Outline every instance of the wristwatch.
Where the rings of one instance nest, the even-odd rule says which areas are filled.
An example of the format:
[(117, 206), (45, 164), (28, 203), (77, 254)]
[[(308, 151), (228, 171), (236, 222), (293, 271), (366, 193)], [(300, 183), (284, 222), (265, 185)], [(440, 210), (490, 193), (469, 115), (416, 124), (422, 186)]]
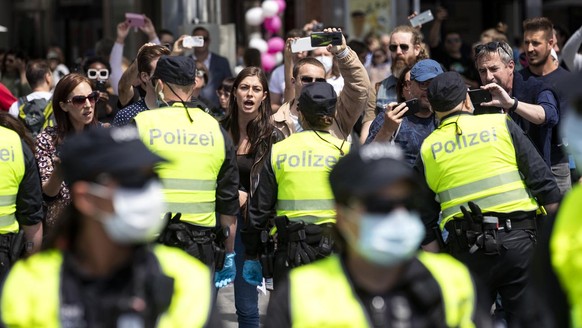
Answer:
[(516, 97), (512, 97), (514, 101), (513, 105), (509, 108), (508, 107), (508, 112), (514, 112), (518, 105), (518, 99)]

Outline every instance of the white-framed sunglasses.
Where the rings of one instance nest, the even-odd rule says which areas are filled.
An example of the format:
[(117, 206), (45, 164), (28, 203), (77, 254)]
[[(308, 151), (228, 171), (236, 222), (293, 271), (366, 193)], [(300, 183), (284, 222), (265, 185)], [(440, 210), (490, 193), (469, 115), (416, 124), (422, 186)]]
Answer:
[(88, 69), (87, 73), (87, 77), (90, 79), (97, 80), (107, 80), (109, 77), (109, 70), (107, 69)]

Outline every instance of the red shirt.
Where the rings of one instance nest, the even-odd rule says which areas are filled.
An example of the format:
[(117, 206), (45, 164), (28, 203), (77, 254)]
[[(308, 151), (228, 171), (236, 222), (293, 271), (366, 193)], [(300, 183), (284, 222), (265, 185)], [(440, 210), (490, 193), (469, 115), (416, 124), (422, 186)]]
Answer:
[(1, 83), (0, 84), (0, 110), (4, 111), (8, 111), (11, 105), (17, 100), (5, 86)]

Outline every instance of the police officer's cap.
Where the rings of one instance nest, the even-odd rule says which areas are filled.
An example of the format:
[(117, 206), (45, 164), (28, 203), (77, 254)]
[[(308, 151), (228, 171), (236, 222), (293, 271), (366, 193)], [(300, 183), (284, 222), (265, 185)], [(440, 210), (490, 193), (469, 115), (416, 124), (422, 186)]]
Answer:
[(428, 87), (427, 96), (432, 108), (434, 111), (445, 112), (454, 108), (466, 99), (467, 93), (467, 87), (465, 82), (460, 74), (453, 71), (448, 71), (434, 78)]
[(173, 84), (185, 86), (194, 84), (196, 76), (196, 67), (195, 60), (189, 56), (170, 56), (164, 55), (159, 58), (154, 72), (153, 77), (161, 79), (163, 82)]
[(92, 181), (98, 176), (104, 173), (109, 174), (120, 182), (127, 181), (134, 181), (143, 176), (143, 172), (152, 168), (155, 164), (165, 160), (150, 151), (140, 139), (136, 127), (123, 127), (103, 128), (99, 127), (93, 128), (68, 138), (60, 148), (60, 158), (65, 180), (70, 185), (78, 180)]
[(345, 156), (341, 158), (333, 168), (329, 177), (331, 186), (336, 202), (343, 204), (347, 204), (351, 199), (363, 199), (400, 180), (408, 180), (414, 184), (418, 184), (415, 172), (403, 159), (403, 152), (398, 146), (387, 143), (376, 142), (361, 147), (352, 151)]
[(337, 98), (335, 91), (332, 85), (326, 82), (314, 82), (305, 85), (302, 89), (298, 102), (298, 110), (307, 115), (312, 116), (332, 116), (335, 114)]

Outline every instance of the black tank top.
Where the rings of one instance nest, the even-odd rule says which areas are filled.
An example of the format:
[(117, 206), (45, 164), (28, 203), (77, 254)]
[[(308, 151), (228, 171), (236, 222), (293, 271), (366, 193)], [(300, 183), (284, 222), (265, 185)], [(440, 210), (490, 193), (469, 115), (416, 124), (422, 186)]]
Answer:
[(250, 178), (251, 170), (254, 160), (254, 156), (251, 154), (244, 154), (238, 155), (237, 153), (237, 163), (239, 171), (239, 177), (240, 181), (239, 184), (239, 189), (243, 189), (248, 192), (250, 189)]

